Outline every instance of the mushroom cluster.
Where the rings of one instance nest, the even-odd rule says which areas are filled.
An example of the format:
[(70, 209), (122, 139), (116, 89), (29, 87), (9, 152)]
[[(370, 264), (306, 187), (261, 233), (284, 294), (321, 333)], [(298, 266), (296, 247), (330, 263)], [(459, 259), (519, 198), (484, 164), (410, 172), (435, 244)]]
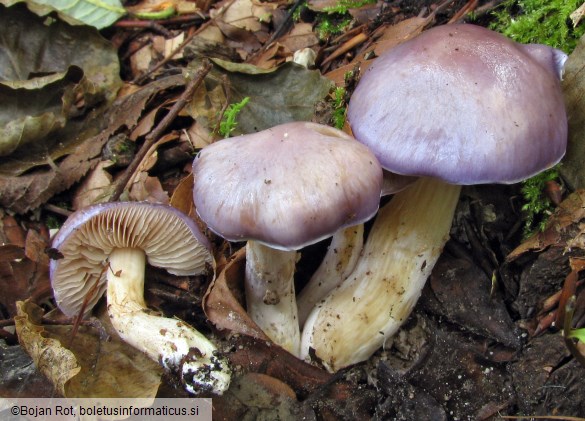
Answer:
[(50, 262), (50, 276), (57, 304), (66, 315), (73, 316), (83, 311), (89, 312), (106, 291), (107, 309), (112, 325), (123, 340), (163, 365), (165, 369), (179, 377), (187, 391), (194, 394), (211, 392), (221, 395), (229, 386), (232, 371), (227, 361), (207, 338), (183, 321), (164, 317), (147, 307), (144, 298), (144, 279), (146, 262), (176, 275), (196, 275), (206, 273), (213, 265), (209, 242), (189, 217), (169, 206), (138, 202), (120, 202), (95, 205), (78, 211), (69, 217), (53, 240), (53, 247), (61, 253), (62, 258)]
[(306, 122), (291, 122), (255, 133), (219, 141), (204, 148), (193, 162), (194, 187), (193, 198), (198, 214), (213, 232), (230, 241), (247, 241), (245, 285), (247, 312), (269, 338), (293, 354), (298, 356), (300, 341), (300, 332), (294, 288), (294, 275), (298, 249), (331, 236), (349, 226), (359, 224), (371, 218), (378, 210), (382, 179), (382, 169), (370, 150), (342, 131), (323, 125)]
[(331, 371), (366, 359), (394, 333), (410, 313), (448, 237), (452, 219), (462, 185), (485, 183), (516, 183), (556, 164), (565, 153), (567, 136), (567, 120), (560, 83), (561, 71), (566, 55), (560, 51), (543, 45), (522, 45), (485, 28), (467, 24), (435, 27), (381, 55), (363, 74), (349, 103), (348, 118), (354, 137), (372, 150), (385, 170), (402, 175), (421, 177), (413, 185), (398, 194), (379, 212), (355, 269), (347, 279), (312, 311), (304, 327), (301, 356), (308, 358), (312, 348), (317, 358)]

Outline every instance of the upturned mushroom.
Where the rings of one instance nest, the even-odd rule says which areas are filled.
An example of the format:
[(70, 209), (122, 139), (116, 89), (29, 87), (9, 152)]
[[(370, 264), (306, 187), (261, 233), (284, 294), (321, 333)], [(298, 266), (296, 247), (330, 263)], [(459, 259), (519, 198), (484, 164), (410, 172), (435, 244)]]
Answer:
[(544, 45), (521, 45), (499, 34), (474, 25), (461, 24), (436, 27), (398, 46), (376, 59), (364, 73), (349, 103), (348, 117), (354, 136), (372, 150), (385, 169), (398, 174), (422, 177), (410, 187), (394, 196), (390, 203), (380, 210), (354, 272), (311, 313), (304, 327), (301, 356), (308, 359), (312, 348), (317, 357), (331, 372), (366, 359), (394, 334), (410, 313), (448, 237), (452, 219), (462, 185), (486, 183), (516, 183), (556, 164), (566, 152), (567, 121), (559, 79), (566, 54)]
[(300, 337), (293, 279), (298, 249), (331, 236), (340, 229), (366, 221), (374, 215), (378, 209), (382, 177), (382, 169), (374, 156), (366, 147), (344, 132), (327, 126), (305, 122), (294, 122), (281, 125), (256, 133), (219, 141), (204, 148), (193, 162), (194, 186), (194, 202), (199, 215), (212, 231), (229, 241), (247, 241), (245, 285), (247, 312), (260, 328), (276, 343), (293, 354), (298, 356)]
[(232, 371), (227, 361), (207, 338), (183, 321), (165, 317), (147, 308), (144, 298), (144, 280), (146, 263), (166, 269), (171, 274), (185, 276), (205, 274), (213, 265), (209, 242), (190, 218), (170, 206), (138, 202), (117, 202), (97, 205), (77, 211), (66, 221), (53, 240), (53, 245), (64, 257), (50, 262), (50, 276), (57, 304), (66, 315), (72, 316), (78, 314), (84, 309), (87, 314), (106, 291), (107, 309), (112, 325), (124, 341), (146, 354), (174, 375), (178, 375), (186, 390), (193, 394), (208, 393), (222, 394), (229, 386)]

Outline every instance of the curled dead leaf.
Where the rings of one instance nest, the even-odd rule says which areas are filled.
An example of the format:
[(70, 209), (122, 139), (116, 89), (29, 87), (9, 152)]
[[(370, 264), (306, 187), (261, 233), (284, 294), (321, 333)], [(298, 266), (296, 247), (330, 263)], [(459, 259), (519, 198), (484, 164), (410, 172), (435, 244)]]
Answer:
[[(52, 382), (56, 389), (62, 396), (71, 398), (94, 397), (115, 398), (122, 397), (146, 398), (151, 399), (155, 397), (160, 385), (162, 370), (158, 364), (116, 337), (106, 324), (109, 321), (105, 317), (102, 325), (96, 323), (97, 327), (82, 326), (71, 341), (72, 325), (42, 325), (43, 310), (28, 300), (17, 302), (18, 313), (15, 319), (16, 329), (21, 345), (32, 358), (38, 369)], [(62, 345), (71, 342), (69, 349)]]
[(269, 341), (268, 337), (264, 333), (252, 319), (248, 315), (242, 304), (243, 300), (243, 281), (245, 262), (245, 247), (234, 254), (233, 258), (224, 268), (210, 286), (202, 301), (203, 309), (209, 320), (219, 329), (241, 334), (262, 340)]

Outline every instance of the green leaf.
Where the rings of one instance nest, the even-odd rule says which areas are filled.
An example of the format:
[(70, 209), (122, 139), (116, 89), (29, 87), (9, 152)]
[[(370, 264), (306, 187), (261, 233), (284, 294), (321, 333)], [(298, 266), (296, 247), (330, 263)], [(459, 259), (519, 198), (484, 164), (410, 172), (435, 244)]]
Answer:
[(71, 25), (85, 25), (92, 26), (98, 29), (102, 29), (111, 25), (127, 13), (119, 0), (0, 0), (0, 4), (7, 6), (11, 6), (20, 2), (24, 2), (30, 10), (40, 16), (44, 16), (52, 12), (57, 12), (60, 18)]

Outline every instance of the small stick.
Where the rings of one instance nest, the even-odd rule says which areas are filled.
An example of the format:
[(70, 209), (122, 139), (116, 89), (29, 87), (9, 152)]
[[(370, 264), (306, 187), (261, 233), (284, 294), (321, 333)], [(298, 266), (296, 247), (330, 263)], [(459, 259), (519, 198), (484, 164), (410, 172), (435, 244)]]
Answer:
[(147, 135), (144, 143), (134, 158), (121, 177), (116, 183), (113, 193), (109, 201), (112, 202), (118, 200), (136, 170), (145, 157), (151, 147), (160, 139), (164, 132), (171, 124), (199, 87), (212, 67), (211, 63), (205, 60), (202, 66), (187, 85), (182, 95), (152, 132)]
[[(215, 21), (213, 20), (209, 20), (201, 25), (197, 30), (192, 33), (174, 50), (173, 50), (169, 56), (162, 60), (145, 74), (136, 78), (129, 83), (139, 84), (143, 82), (148, 76), (163, 66), (167, 63), (187, 45), (195, 36), (199, 34), (210, 25)], [(224, 5), (216, 17), (220, 16), (233, 4), (234, 0), (231, 0), (228, 4)]]
[(173, 34), (167, 29), (159, 23), (155, 21), (135, 20), (121, 20), (114, 24), (115, 27), (124, 28), (138, 28), (149, 29), (156, 33), (160, 34), (167, 38), (172, 38)]

